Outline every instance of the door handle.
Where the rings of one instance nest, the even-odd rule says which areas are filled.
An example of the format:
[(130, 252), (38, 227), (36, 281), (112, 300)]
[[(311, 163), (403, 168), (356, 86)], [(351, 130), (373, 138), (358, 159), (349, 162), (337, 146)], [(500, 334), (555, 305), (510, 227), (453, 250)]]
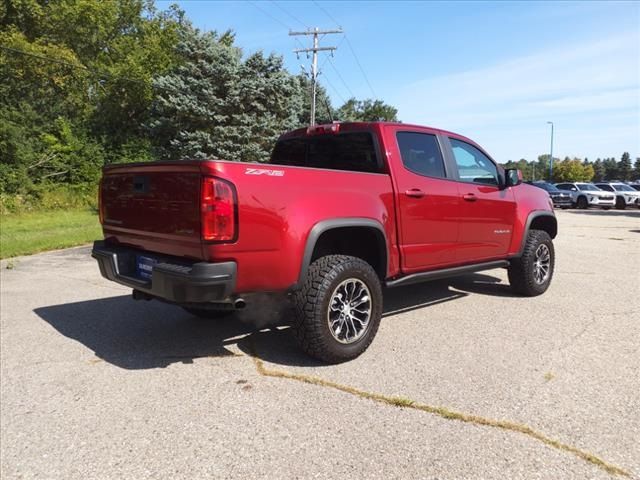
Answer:
[(405, 191), (405, 195), (415, 198), (421, 198), (425, 196), (425, 192), (419, 189), (415, 188), (411, 189), (409, 189)]
[(476, 195), (471, 193), (469, 193), (463, 195), (463, 199), (466, 201), (473, 202), (475, 202), (477, 199)]

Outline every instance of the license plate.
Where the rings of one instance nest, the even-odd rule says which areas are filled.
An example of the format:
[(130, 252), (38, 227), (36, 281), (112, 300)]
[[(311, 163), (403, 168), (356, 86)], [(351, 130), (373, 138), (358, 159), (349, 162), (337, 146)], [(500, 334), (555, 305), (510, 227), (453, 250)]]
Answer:
[(158, 261), (153, 258), (141, 255), (136, 255), (136, 276), (142, 279), (150, 281), (152, 277), (152, 273), (153, 267)]

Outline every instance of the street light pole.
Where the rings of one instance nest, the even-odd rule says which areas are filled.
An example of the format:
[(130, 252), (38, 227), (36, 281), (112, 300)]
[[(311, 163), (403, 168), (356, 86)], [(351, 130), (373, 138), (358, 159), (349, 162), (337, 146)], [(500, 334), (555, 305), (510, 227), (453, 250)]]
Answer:
[(550, 121), (546, 121), (548, 122), (546, 123), (551, 125), (551, 136), (550, 151), (549, 172), (549, 181), (553, 181), (553, 147), (554, 127), (554, 123)]

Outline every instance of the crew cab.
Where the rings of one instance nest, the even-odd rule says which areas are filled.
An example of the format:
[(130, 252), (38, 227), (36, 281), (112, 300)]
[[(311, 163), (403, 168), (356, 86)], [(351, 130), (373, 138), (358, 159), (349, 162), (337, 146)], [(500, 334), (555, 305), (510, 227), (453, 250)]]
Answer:
[(605, 209), (611, 209), (615, 204), (615, 195), (611, 193), (602, 190), (592, 183), (578, 182), (573, 183), (558, 183), (555, 185), (558, 189), (569, 192), (572, 197), (573, 205), (580, 209), (585, 209), (589, 207), (597, 207)]
[(293, 331), (304, 352), (329, 363), (352, 359), (366, 350), (377, 332), (383, 309), (383, 289), (495, 268), (507, 268), (512, 289), (528, 297), (544, 293), (552, 282), (555, 258), (553, 240), (558, 229), (550, 197), (538, 188), (523, 183), (519, 170), (503, 170), (480, 146), (464, 136), (438, 129), (398, 123), (375, 122), (371, 123), (336, 123), (299, 129), (282, 135), (275, 145), (269, 164), (253, 164), (216, 160), (160, 162), (106, 166), (101, 180), (99, 209), (104, 239), (95, 242), (92, 253), (105, 278), (133, 288), (133, 299), (157, 299), (181, 306), (197, 316), (217, 317), (235, 308), (262, 308), (258, 300), (266, 294), (281, 295), (293, 303)]

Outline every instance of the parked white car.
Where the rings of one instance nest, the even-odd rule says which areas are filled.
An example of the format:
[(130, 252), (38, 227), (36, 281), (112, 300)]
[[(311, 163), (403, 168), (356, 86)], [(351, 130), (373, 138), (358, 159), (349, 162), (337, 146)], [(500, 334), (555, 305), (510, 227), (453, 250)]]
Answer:
[(635, 206), (640, 208), (640, 192), (630, 186), (623, 183), (615, 182), (603, 182), (594, 184), (602, 190), (612, 192), (616, 195), (616, 201), (615, 205), (617, 209), (624, 209), (628, 206)]
[(577, 208), (584, 209), (591, 207), (597, 207), (607, 209), (609, 209), (615, 206), (615, 194), (600, 189), (592, 183), (574, 182), (576, 183), (560, 183), (556, 184), (556, 187), (561, 190), (569, 191), (571, 194), (573, 203)]

